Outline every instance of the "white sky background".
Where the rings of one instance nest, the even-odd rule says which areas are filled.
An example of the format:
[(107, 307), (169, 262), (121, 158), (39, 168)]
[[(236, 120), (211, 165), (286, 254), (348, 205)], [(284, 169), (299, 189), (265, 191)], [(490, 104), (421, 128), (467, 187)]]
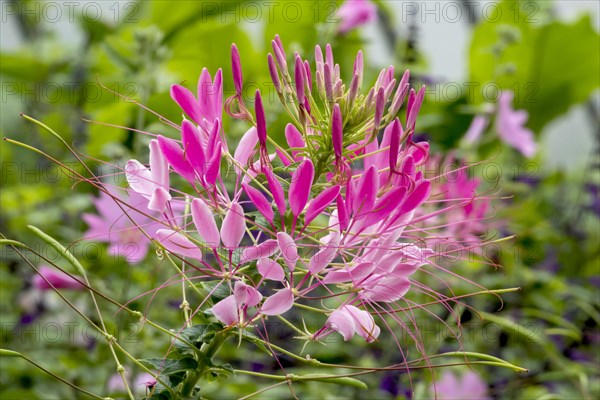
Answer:
[[(420, 13), (417, 16), (419, 31), (418, 45), (427, 57), (430, 73), (434, 77), (449, 82), (464, 82), (467, 78), (467, 58), (470, 39), (470, 27), (465, 14), (454, 22), (455, 9), (449, 3), (459, 4), (460, 0), (443, 0), (439, 1), (423, 0), (388, 0), (397, 17), (401, 33), (406, 33), (406, 24), (402, 24), (408, 9), (416, 5)], [(593, 137), (598, 134), (598, 127), (592, 125), (583, 105), (570, 110), (568, 114), (548, 125), (542, 134), (542, 143), (546, 168), (566, 168), (572, 171), (579, 169), (586, 161), (584, 154), (589, 154)], [(560, 18), (566, 21), (574, 20), (584, 13), (591, 13), (596, 27), (600, 31), (600, 0), (559, 0), (554, 2), (556, 11)], [(0, 0), (1, 21), (0, 38), (0, 50), (5, 51), (17, 51), (21, 44), (16, 23), (6, 0)], [(80, 32), (74, 23), (70, 23), (67, 14), (63, 7), (63, 16), (50, 24), (66, 47), (77, 47), (82, 39)], [(386, 60), (386, 51), (378, 43), (376, 26), (367, 26), (362, 32), (371, 44), (367, 50), (370, 58), (377, 64), (389, 64), (390, 60)], [(78, 7), (84, 7), (89, 4), (88, 12), (93, 13), (99, 6), (103, 17), (112, 18), (117, 10), (114, 1), (81, 0), (72, 2)], [(56, 14), (52, 6), (45, 9), (48, 19), (52, 20)], [(477, 3), (480, 10), (493, 0), (472, 0)], [(70, 1), (48, 1), (61, 7)], [(600, 108), (600, 93), (596, 92), (594, 99)], [(128, 1), (119, 2), (124, 7)], [(429, 15), (422, 10), (430, 10)], [(450, 18), (443, 18), (444, 13)], [(569, 132), (568, 138), (564, 132)]]

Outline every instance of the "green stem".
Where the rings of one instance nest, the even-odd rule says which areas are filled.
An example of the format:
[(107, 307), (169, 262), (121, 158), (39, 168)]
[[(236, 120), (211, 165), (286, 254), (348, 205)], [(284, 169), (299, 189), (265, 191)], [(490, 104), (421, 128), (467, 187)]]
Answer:
[(211, 366), (211, 360), (221, 346), (227, 338), (228, 334), (227, 330), (217, 333), (212, 341), (205, 348), (202, 353), (197, 370), (192, 372), (189, 372), (183, 384), (181, 391), (181, 395), (185, 398), (191, 396), (194, 389), (197, 383), (206, 372), (210, 370)]

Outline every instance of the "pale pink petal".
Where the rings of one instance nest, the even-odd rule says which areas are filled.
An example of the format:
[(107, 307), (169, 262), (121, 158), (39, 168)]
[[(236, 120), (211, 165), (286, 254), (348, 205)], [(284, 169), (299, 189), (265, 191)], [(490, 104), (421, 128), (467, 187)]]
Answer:
[(227, 211), (221, 227), (221, 239), (226, 248), (233, 250), (238, 247), (245, 233), (246, 224), (245, 221), (243, 208), (238, 203), (233, 202)]
[(252, 307), (258, 304), (262, 300), (263, 296), (255, 288), (244, 283), (240, 281), (236, 281), (234, 288), (234, 296), (236, 300), (237, 305), (240, 309), (243, 306)]
[(313, 274), (317, 274), (330, 264), (336, 256), (338, 251), (338, 247), (339, 243), (335, 240), (332, 240), (324, 247), (311, 258), (309, 262), (309, 272)]
[(333, 330), (336, 331), (342, 335), (345, 341), (350, 340), (354, 335), (356, 331), (356, 327), (354, 321), (352, 317), (343, 307), (332, 312), (327, 320), (326, 325)]
[(261, 308), (261, 313), (265, 315), (280, 315), (291, 309), (294, 303), (294, 298), (293, 294), (291, 290), (286, 288), (279, 291), (266, 299)]
[(170, 252), (181, 256), (193, 258), (200, 260), (202, 260), (202, 254), (199, 248), (182, 234), (173, 230), (165, 229), (161, 229), (156, 232), (156, 239)]
[(199, 234), (204, 241), (206, 243), (212, 248), (218, 247), (220, 243), (220, 234), (214, 219), (214, 216), (208, 205), (201, 198), (195, 198), (191, 204), (191, 211), (194, 224)]
[(366, 311), (358, 309), (357, 307), (350, 305), (346, 305), (345, 308), (350, 315), (353, 319), (356, 328), (356, 332), (361, 336), (369, 343), (373, 341), (378, 337), (380, 333), (380, 329), (375, 323), (371, 314)]
[(159, 142), (155, 139), (150, 141), (149, 149), (150, 147), (149, 159), (151, 175), (153, 181), (155, 185), (160, 186), (167, 191), (169, 190), (169, 169), (167, 161), (164, 156), (160, 148)]
[(153, 191), (154, 185), (152, 182), (152, 178), (150, 170), (146, 167), (136, 160), (129, 160), (126, 165), (125, 171), (127, 180), (130, 187), (136, 192), (142, 194), (146, 196), (151, 196)]
[(240, 259), (240, 263), (244, 263), (255, 260), (260, 258), (272, 256), (279, 248), (277, 241), (273, 239), (269, 239), (259, 245), (255, 246), (245, 247), (242, 252)]
[[(234, 154), (234, 160), (238, 162), (234, 164), (235, 171), (238, 175), (243, 172), (243, 168), (247, 168), (250, 157), (255, 150), (258, 140), (257, 132), (255, 127), (251, 127), (251, 128), (247, 130), (245, 134), (242, 136)], [(241, 166), (237, 165), (240, 164)]]
[(236, 300), (234, 295), (230, 295), (213, 306), (211, 309), (215, 317), (221, 322), (225, 325), (231, 325), (237, 323), (239, 318), (238, 315), (238, 309)]
[(277, 240), (284, 259), (290, 270), (290, 271), (294, 271), (298, 258), (299, 260), (297, 246), (295, 240), (288, 234), (284, 232), (277, 232)]
[(303, 210), (308, 200), (310, 193), (314, 177), (314, 167), (312, 163), (308, 158), (300, 164), (295, 172), (294, 172), (290, 186), (289, 193), (289, 198), (290, 208), (294, 217), (297, 218), (298, 216)]
[(330, 271), (324, 278), (323, 283), (328, 284), (353, 281), (355, 283), (359, 282), (371, 273), (372, 273), (376, 266), (374, 262), (363, 262), (351, 268), (347, 268), (347, 267)]
[(275, 261), (268, 258), (260, 258), (257, 262), (257, 267), (258, 271), (265, 279), (277, 281), (281, 281), (285, 278), (285, 274), (283, 268)]
[(150, 200), (147, 207), (151, 210), (163, 213), (167, 204), (171, 199), (171, 197), (167, 190), (162, 187), (156, 187), (153, 191)]

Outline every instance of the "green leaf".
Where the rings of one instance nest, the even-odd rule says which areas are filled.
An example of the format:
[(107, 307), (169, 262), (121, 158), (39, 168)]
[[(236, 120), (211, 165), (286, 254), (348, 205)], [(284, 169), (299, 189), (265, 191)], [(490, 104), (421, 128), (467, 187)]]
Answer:
[(161, 375), (169, 375), (192, 370), (196, 369), (198, 365), (197, 361), (189, 357), (177, 360), (172, 359), (156, 358), (140, 359), (139, 361), (148, 367), (156, 370), (161, 371)]

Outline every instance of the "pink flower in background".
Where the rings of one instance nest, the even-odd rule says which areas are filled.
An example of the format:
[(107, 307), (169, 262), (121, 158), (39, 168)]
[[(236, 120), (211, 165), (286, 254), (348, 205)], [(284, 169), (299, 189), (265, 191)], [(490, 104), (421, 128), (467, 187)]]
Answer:
[(377, 20), (377, 6), (368, 0), (347, 0), (340, 7), (337, 15), (340, 19), (340, 24), (338, 28), (338, 32), (344, 34), (356, 28)]
[(485, 130), (488, 124), (489, 120), (488, 116), (482, 115), (476, 115), (473, 120), (469, 128), (464, 137), (465, 142), (469, 144), (477, 142), (481, 137), (482, 134)]
[(460, 377), (449, 371), (445, 371), (442, 375), (443, 376), (430, 387), (430, 391), (431, 395), (439, 400), (487, 400), (491, 398), (488, 395), (488, 386), (478, 374), (472, 371), (468, 371)]
[[(110, 243), (109, 254), (124, 256), (129, 263), (137, 263), (144, 259), (152, 242), (143, 234), (140, 228), (153, 238), (162, 224), (135, 210), (140, 209), (148, 213), (153, 213), (148, 208), (149, 201), (144, 196), (133, 191), (129, 191), (129, 196), (124, 196), (115, 189), (107, 188), (110, 195), (102, 192), (99, 198), (95, 198), (93, 202), (99, 215), (87, 213), (83, 215), (84, 221), (90, 226), (84, 237), (90, 240)], [(124, 202), (119, 204), (112, 196)]]
[(80, 290), (85, 289), (83, 285), (69, 275), (57, 269), (46, 266), (41, 266), (39, 269), (39, 274), (34, 276), (33, 281), (33, 286), (38, 289), (43, 290), (51, 290), (53, 285), (57, 289), (67, 289)]
[(500, 138), (506, 143), (521, 152), (524, 156), (529, 158), (534, 156), (536, 152), (536, 145), (533, 132), (524, 126), (528, 118), (528, 113), (524, 110), (514, 110), (512, 106), (514, 95), (512, 91), (503, 91), (500, 96), (498, 103), (495, 127)]

